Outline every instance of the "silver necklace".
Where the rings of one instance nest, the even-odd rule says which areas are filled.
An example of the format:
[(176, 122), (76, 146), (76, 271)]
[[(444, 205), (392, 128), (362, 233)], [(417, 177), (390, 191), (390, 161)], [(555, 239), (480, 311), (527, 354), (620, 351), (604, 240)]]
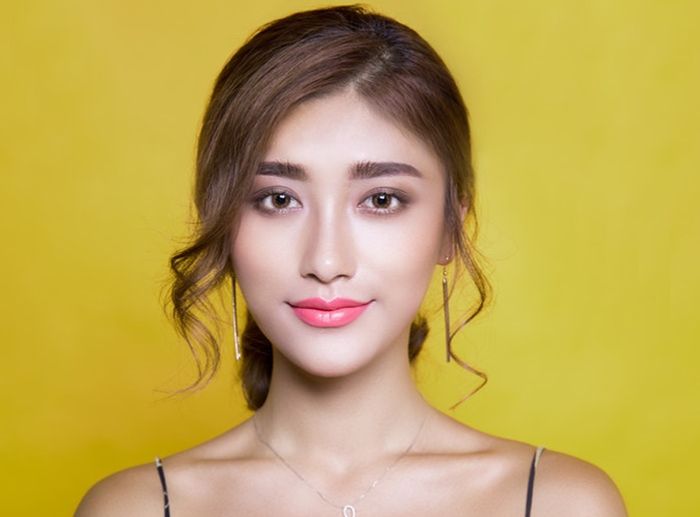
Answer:
[(252, 418), (257, 438), (265, 446), (300, 480), (313, 490), (323, 501), (332, 506), (341, 510), (343, 517), (356, 517), (357, 512), (355, 507), (357, 503), (361, 501), (374, 489), (390, 470), (405, 456), (410, 452), (417, 441), (420, 435), (428, 415), (426, 413), (417, 432), (409, 446), (395, 459), (369, 487), (366, 491), (349, 503), (343, 505), (339, 505), (331, 501), (305, 478), (268, 443), (262, 436), (258, 426), (256, 416)]

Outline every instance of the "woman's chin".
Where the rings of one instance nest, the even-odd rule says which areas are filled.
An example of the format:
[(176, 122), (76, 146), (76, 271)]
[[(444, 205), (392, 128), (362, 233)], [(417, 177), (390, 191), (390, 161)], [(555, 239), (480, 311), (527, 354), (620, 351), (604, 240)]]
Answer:
[(312, 352), (308, 351), (302, 354), (297, 353), (284, 356), (285, 366), (276, 361), (274, 368), (283, 367), (289, 367), (297, 373), (310, 379), (327, 380), (346, 378), (365, 370), (373, 361), (375, 354), (368, 351), (361, 353), (356, 349), (349, 351), (337, 351), (328, 350)]

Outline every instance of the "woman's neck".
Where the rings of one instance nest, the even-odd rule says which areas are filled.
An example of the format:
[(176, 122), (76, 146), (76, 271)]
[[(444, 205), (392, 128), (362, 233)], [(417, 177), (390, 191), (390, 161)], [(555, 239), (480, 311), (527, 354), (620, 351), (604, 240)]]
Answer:
[(316, 378), (300, 371), (282, 357), (276, 355), (268, 398), (255, 417), (260, 431), (268, 442), (282, 455), (289, 458), (299, 455), (310, 461), (340, 472), (374, 461), (382, 457), (400, 455), (414, 439), (428, 414), (434, 410), (423, 398), (412, 380), (408, 361), (390, 357), (379, 358), (357, 372), (338, 378)]

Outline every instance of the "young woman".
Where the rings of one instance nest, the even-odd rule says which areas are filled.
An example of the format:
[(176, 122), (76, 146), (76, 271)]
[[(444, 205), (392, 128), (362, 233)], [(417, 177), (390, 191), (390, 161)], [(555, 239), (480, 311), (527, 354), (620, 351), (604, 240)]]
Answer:
[[(418, 312), (436, 267), (466, 272), (479, 301), (470, 313), (459, 315), (462, 325), (481, 309), (489, 290), (476, 261), (471, 238), (462, 228), (473, 228), (474, 186), (467, 112), (454, 80), (434, 50), (414, 31), (391, 19), (352, 5), (297, 13), (264, 26), (227, 62), (215, 85), (200, 134), (195, 195), (199, 224), (191, 246), (174, 256), (172, 297), (176, 322), (198, 358), (201, 384), (216, 370), (222, 344), (217, 341), (208, 298), (215, 289), (231, 285), (235, 312), (237, 285), (248, 307), (246, 326), (239, 339), (235, 315), (232, 322), (245, 396), (254, 416), (224, 434), (184, 452), (114, 474), (91, 488), (78, 509), (77, 516), (432, 516), (623, 516), (626, 512), (616, 487), (600, 469), (570, 456), (479, 432), (437, 411), (422, 398), (410, 376), (428, 329)], [(446, 336), (446, 357), (470, 368), (452, 353)], [(445, 317), (449, 329), (448, 285), (445, 281)]]

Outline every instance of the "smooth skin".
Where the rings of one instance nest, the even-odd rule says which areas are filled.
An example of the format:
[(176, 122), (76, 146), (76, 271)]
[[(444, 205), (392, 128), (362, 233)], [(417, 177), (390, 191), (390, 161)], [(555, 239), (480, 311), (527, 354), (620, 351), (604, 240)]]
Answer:
[[(269, 397), (255, 415), (263, 437), (321, 493), (340, 505), (356, 500), (407, 447), (421, 430), (413, 447), (356, 507), (359, 516), (523, 516), (528, 472), (534, 446), (481, 433), (432, 408), (422, 397), (413, 382), (406, 351), (410, 324), (421, 304), (435, 267), (452, 260), (451, 243), (443, 224), (445, 173), (437, 157), (423, 141), (374, 110), (351, 89), (297, 106), (276, 130), (242, 216), (231, 251), (237, 278), (251, 313), (273, 344), (274, 366)], [(326, 503), (258, 441), (250, 419), (214, 439), (163, 459), (173, 516), (339, 516), (342, 512)], [(597, 467), (564, 454), (546, 450), (538, 466), (532, 517), (617, 517), (627, 515), (620, 494), (610, 478)], [(77, 517), (158, 516), (163, 514), (161, 486), (152, 462), (111, 475), (88, 490), (76, 513)], [(296, 317), (289, 302), (315, 297), (327, 300), (339, 297), (371, 302), (362, 315), (350, 324), (339, 328), (314, 328)]]

